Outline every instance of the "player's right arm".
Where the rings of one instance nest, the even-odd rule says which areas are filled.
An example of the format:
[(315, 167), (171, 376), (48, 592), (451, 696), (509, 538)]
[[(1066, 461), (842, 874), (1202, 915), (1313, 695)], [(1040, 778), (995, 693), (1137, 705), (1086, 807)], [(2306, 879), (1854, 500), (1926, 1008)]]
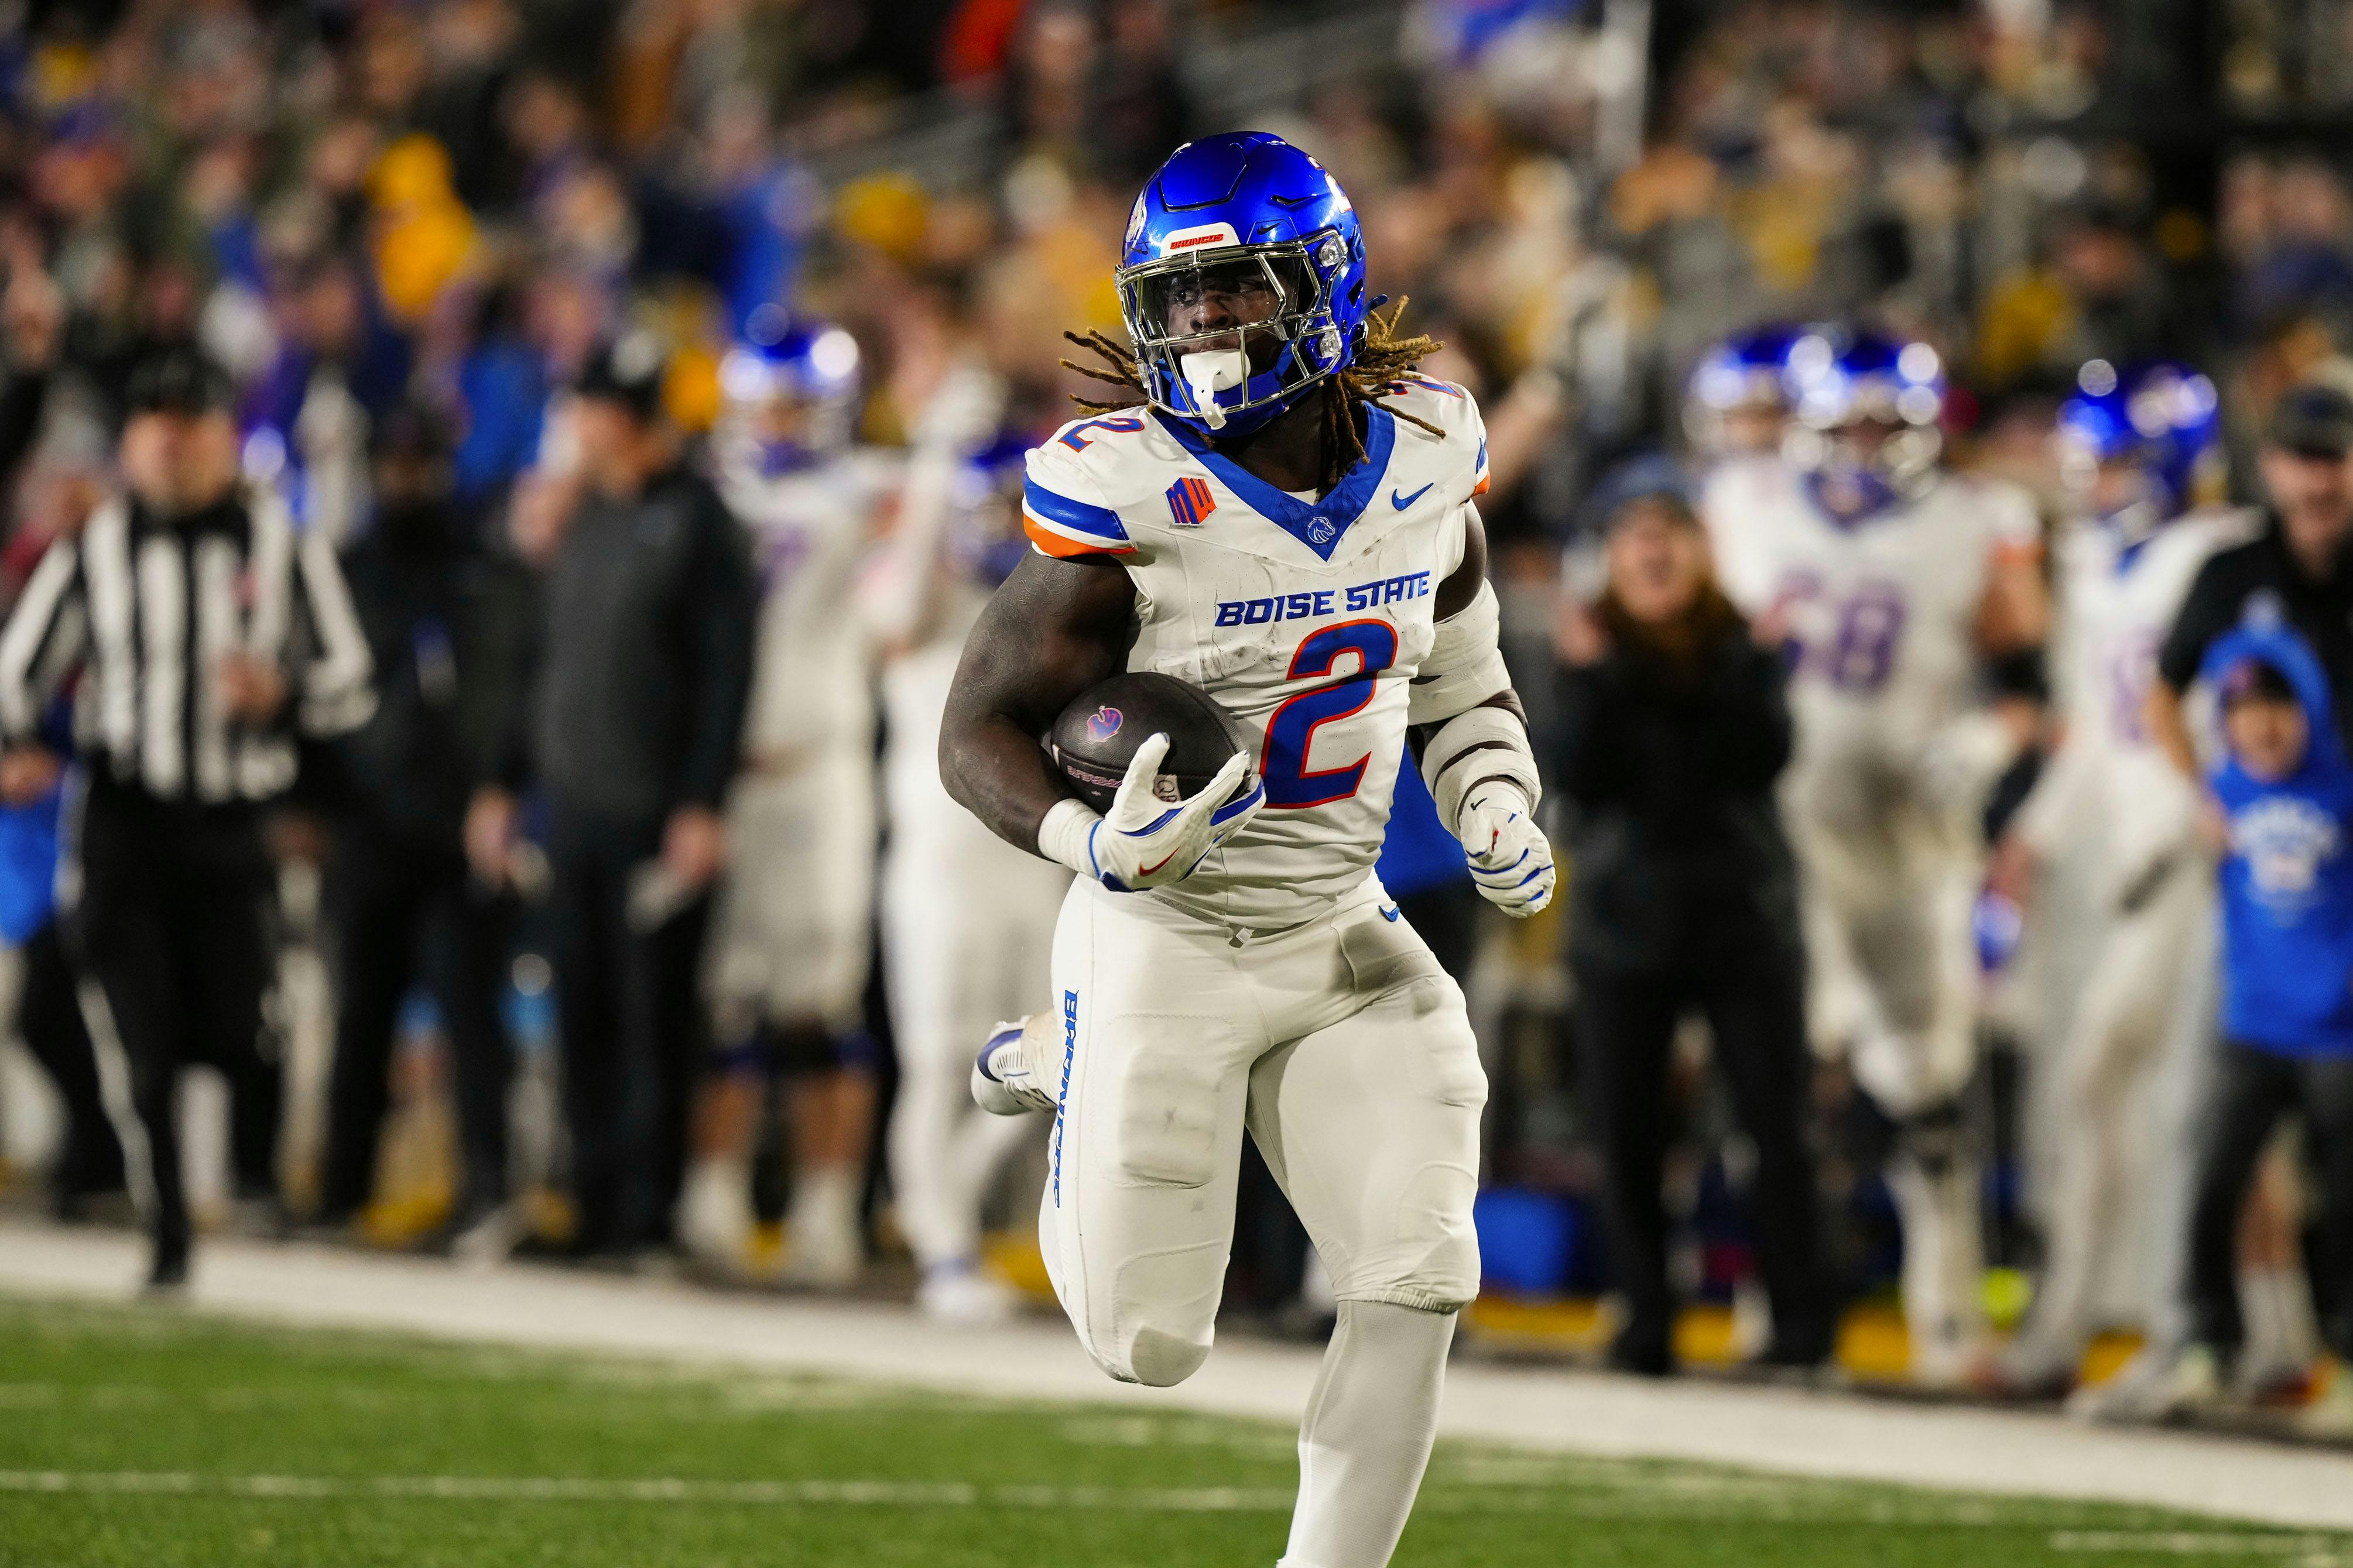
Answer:
[(1108, 812), (1101, 814), (1067, 793), (1038, 741), (1071, 700), (1124, 667), (1132, 626), (1134, 590), (1124, 570), (1098, 554), (1056, 559), (1041, 553), (1027, 557), (995, 595), (966, 647), (951, 693), (942, 736), (943, 778), (951, 795), (1001, 837), (1121, 893), (1168, 885), (1187, 878), (1265, 805), (1265, 788), (1250, 775), (1250, 756), (1238, 750), (1200, 792), (1171, 805), (1155, 793), (1169, 738), (1155, 733), (1137, 748)]
[(1040, 826), (1054, 805), (1071, 797), (1038, 739), (1076, 696), (1122, 669), (1134, 626), (1134, 591), (1126, 571), (1114, 560), (1099, 554), (1058, 560), (1035, 552), (1025, 557), (990, 600), (967, 640), (949, 696), (941, 738), (940, 764), (947, 792), (1000, 837), (1026, 850), (1038, 851)]

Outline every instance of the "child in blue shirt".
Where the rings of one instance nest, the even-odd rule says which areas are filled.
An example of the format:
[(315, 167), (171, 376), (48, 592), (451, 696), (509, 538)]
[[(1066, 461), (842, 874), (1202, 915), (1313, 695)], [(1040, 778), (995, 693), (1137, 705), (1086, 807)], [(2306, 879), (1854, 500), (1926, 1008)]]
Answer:
[[(2301, 1115), (2319, 1180), (2324, 1214), (2316, 1293), (2327, 1307), (2327, 1339), (2339, 1357), (2353, 1362), (2353, 769), (2335, 725), (2327, 676), (2306, 643), (2284, 625), (2247, 625), (2217, 641), (2200, 671), (2218, 694), (2226, 754), (2208, 781), (2228, 829), (2219, 872), (2223, 973), (2222, 1033), (2193, 1206), (2189, 1285), (2191, 1344), (2178, 1365), (2181, 1406), (2215, 1399), (2245, 1335), (2236, 1289), (2236, 1230), (2262, 1151), (2283, 1116)], [(2353, 1397), (2348, 1373), (2339, 1370), (2332, 1406)]]

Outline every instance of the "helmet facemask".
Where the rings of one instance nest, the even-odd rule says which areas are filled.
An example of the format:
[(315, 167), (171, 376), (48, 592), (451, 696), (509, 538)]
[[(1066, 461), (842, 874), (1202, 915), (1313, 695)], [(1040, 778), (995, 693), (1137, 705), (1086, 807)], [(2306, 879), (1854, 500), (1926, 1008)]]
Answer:
[(1123, 268), (1116, 277), (1124, 322), (1153, 405), (1214, 432), (1236, 433), (1257, 426), (1295, 402), (1300, 394), (1345, 363), (1349, 343), (1333, 318), (1332, 284), (1349, 260), (1349, 246), (1334, 231), (1303, 239), (1247, 246), (1222, 245), (1177, 253)]

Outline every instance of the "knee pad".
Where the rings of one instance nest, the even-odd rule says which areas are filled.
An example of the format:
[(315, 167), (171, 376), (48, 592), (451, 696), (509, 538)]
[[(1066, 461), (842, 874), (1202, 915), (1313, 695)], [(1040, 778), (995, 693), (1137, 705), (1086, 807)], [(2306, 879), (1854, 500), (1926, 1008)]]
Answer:
[(1147, 1326), (1138, 1331), (1128, 1347), (1126, 1373), (1106, 1367), (1115, 1378), (1150, 1387), (1172, 1387), (1187, 1380), (1205, 1363), (1210, 1348)]
[(1089, 1310), (1090, 1321), (1079, 1323), (1082, 1343), (1098, 1366), (1114, 1380), (1157, 1387), (1172, 1386), (1188, 1378), (1206, 1361), (1214, 1340), (1215, 1320), (1222, 1291), (1226, 1248), (1214, 1243), (1132, 1258), (1110, 1280), (1111, 1300)]

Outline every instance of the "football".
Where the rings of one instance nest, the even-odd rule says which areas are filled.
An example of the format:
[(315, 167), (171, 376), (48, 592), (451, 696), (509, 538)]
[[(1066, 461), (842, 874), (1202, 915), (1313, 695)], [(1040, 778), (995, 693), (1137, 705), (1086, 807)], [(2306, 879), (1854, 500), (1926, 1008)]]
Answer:
[(1232, 718), (1208, 692), (1180, 679), (1155, 672), (1128, 672), (1103, 680), (1076, 698), (1057, 719), (1049, 737), (1050, 754), (1077, 796), (1098, 812), (1107, 812), (1138, 748), (1154, 733), (1166, 733), (1170, 743), (1154, 793), (1171, 804), (1199, 792), (1245, 743)]

